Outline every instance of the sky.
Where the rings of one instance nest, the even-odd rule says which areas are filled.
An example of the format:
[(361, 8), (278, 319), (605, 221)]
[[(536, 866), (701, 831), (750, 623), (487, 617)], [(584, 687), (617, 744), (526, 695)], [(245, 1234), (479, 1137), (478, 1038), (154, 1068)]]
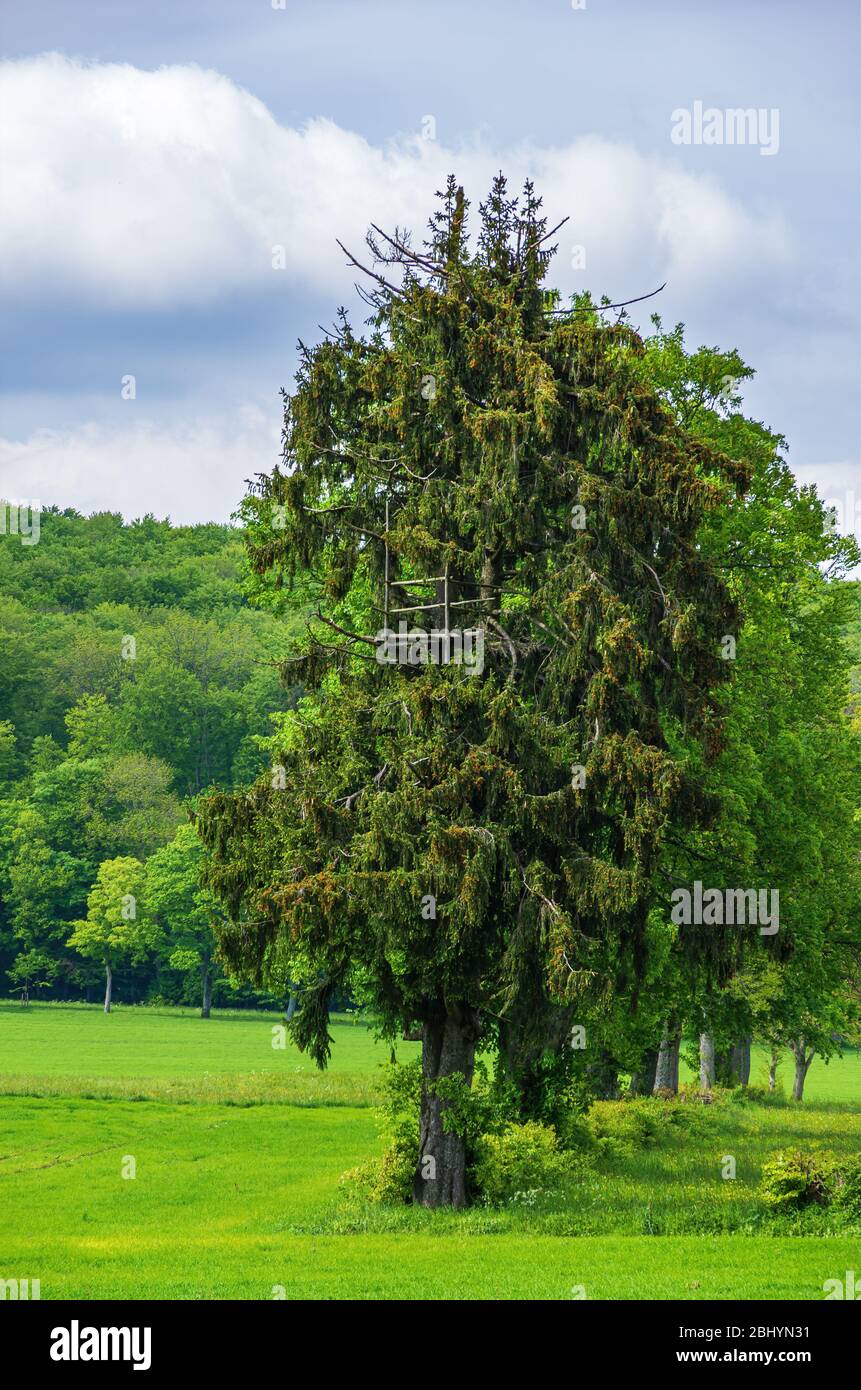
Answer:
[(0, 7), (0, 279), (3, 369), (0, 390), (0, 497), (135, 516), (153, 513), (180, 522), (228, 520), (253, 475), (271, 470), (279, 455), (282, 389), (292, 385), (298, 339), (315, 343), (344, 303), (358, 325), (366, 314), (336, 237), (360, 254), (369, 222), (423, 231), (439, 188), (452, 171), (476, 206), (500, 168), (514, 187), (531, 176), (553, 222), (568, 216), (548, 280), (566, 294), (583, 288), (619, 300), (667, 287), (630, 314), (644, 330), (656, 308), (667, 326), (684, 321), (689, 345), (735, 346), (757, 375), (744, 389), (744, 411), (785, 435), (794, 473), (837, 506), (841, 529), (861, 535), (861, 11), (858, 0), (726, 0), (718, 6), (675, 0), (204, 0), (149, 0), (145, 6), (106, 0), (5, 0)]

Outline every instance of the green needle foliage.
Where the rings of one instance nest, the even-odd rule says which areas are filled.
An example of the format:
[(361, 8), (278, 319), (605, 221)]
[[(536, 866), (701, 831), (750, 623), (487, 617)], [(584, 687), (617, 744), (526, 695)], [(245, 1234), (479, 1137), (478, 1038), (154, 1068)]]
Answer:
[[(642, 373), (642, 339), (585, 299), (562, 311), (542, 285), (554, 249), (531, 184), (512, 199), (500, 175), (480, 210), (478, 239), (469, 242), (464, 192), (450, 179), (421, 251), (402, 232), (369, 234), (369, 333), (357, 336), (343, 311), (327, 340), (303, 351), (294, 394), (285, 400), (284, 467), (259, 480), (248, 533), (254, 573), (304, 585), (318, 605), (302, 650), (284, 674), (305, 684), (306, 698), (280, 722), (273, 771), (247, 792), (214, 794), (197, 819), (212, 860), (207, 881), (229, 907), (220, 945), (229, 964), (259, 981), (304, 980), (304, 1006), (292, 1024), (295, 1039), (324, 1066), (328, 1056), (327, 1007), (332, 993), (350, 986), (368, 1000), (386, 1033), (422, 1028), (424, 1091), (415, 1196), (427, 1205), (464, 1204), (464, 1144), (446, 1125), (439, 1084), (452, 1075), (470, 1080), (478, 1043), (516, 1056), (511, 1035), (607, 985), (633, 993), (643, 974), (655, 864), (667, 830), (707, 823), (713, 811), (701, 774), (722, 743), (723, 638), (738, 633), (738, 615), (729, 591), (696, 542), (705, 516), (743, 497), (749, 470), (686, 432)], [(426, 602), (457, 604), (450, 624), (484, 633), (482, 673), (454, 664), (380, 664), (374, 636), (383, 623), (388, 562), (388, 611)], [(443, 626), (442, 606), (418, 614), (423, 626)]]

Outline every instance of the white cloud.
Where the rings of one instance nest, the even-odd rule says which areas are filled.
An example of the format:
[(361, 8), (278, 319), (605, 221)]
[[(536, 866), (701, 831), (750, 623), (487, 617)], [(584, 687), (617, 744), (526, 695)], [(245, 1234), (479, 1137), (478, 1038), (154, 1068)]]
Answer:
[[(379, 145), (321, 118), (294, 130), (280, 125), (263, 103), (220, 74), (184, 64), (147, 71), (129, 65), (80, 62), (56, 54), (0, 63), (2, 191), (4, 211), (0, 224), (0, 278), (10, 299), (121, 308), (135, 324), (149, 307), (176, 308), (267, 287), (309, 287), (330, 315), (338, 302), (349, 302), (356, 272), (345, 266), (336, 236), (361, 255), (368, 223), (409, 226), (420, 238), (433, 207), (433, 193), (453, 171), (476, 204), (500, 167), (514, 189), (531, 176), (553, 223), (570, 214), (550, 280), (566, 292), (586, 286), (621, 298), (641, 294), (668, 278), (674, 306), (706, 308), (705, 322), (758, 282), (750, 301), (763, 302), (763, 282), (784, 272), (796, 258), (780, 217), (746, 207), (711, 177), (685, 173), (674, 150), (662, 159), (591, 134), (552, 148), (527, 143), (500, 149), (480, 137), (449, 147), (414, 134)], [(280, 451), (278, 410), (225, 406), (214, 390), (215, 413), (204, 398), (189, 403), (181, 423), (168, 402), (130, 403), (127, 418), (115, 400), (51, 403), (51, 421), (70, 421), (57, 429), (21, 427), (21, 438), (0, 440), (0, 495), (138, 516), (150, 510), (178, 521), (227, 518), (242, 495), (244, 479), (271, 468)], [(571, 264), (574, 245), (586, 247), (585, 271)], [(285, 247), (286, 270), (272, 270), (275, 246)], [(30, 421), (33, 406), (19, 403), (17, 418)]]
[(104, 510), (119, 511), (128, 519), (152, 512), (159, 516), (169, 515), (175, 523), (228, 519), (244, 492), (244, 481), (273, 468), (280, 452), (280, 423), (275, 412), (265, 413), (253, 405), (243, 405), (234, 412), (180, 424), (160, 424), (148, 419), (132, 420), (128, 425), (87, 423), (67, 430), (38, 429), (24, 440), (0, 439), (0, 498), (38, 502), (42, 505), (72, 506), (85, 513)]
[[(124, 64), (83, 63), (55, 54), (0, 63), (4, 117), (2, 143), (4, 209), (0, 245), (7, 292), (88, 298), (92, 303), (125, 306), (173, 305), (209, 299), (234, 289), (282, 282), (328, 288), (335, 303), (355, 278), (335, 245), (336, 236), (359, 251), (368, 222), (406, 225), (423, 232), (435, 189), (454, 171), (475, 201), (484, 196), (493, 173), (502, 166), (514, 187), (531, 175), (553, 221), (571, 213), (551, 279), (567, 291), (586, 283), (619, 296), (638, 294), (666, 278), (691, 297), (731, 282), (739, 288), (755, 272), (789, 259), (788, 236), (778, 216), (748, 211), (710, 178), (687, 174), (676, 164), (591, 135), (550, 150), (525, 144), (505, 150), (477, 139), (452, 149), (416, 136), (396, 139), (381, 148), (323, 118), (295, 130), (280, 125), (260, 101), (220, 74), (185, 65), (146, 71)], [(571, 267), (573, 244), (586, 247), (586, 274)], [(285, 247), (286, 271), (272, 270), (275, 246)]]

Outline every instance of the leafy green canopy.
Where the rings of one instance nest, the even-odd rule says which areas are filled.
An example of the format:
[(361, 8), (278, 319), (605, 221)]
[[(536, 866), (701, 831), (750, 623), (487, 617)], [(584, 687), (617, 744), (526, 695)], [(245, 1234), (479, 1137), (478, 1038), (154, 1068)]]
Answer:
[[(313, 350), (303, 346), (295, 393), (285, 402), (285, 466), (259, 481), (249, 533), (252, 569), (288, 582), (311, 574), (319, 607), (296, 663), (308, 695), (283, 721), (274, 754), (284, 773), (261, 778), (248, 793), (215, 794), (203, 806), (198, 825), (214, 857), (208, 880), (231, 911), (221, 944), (230, 963), (262, 980), (302, 974), (311, 986), (294, 1031), (322, 1065), (327, 1055), (326, 1000), (348, 981), (361, 988), (388, 1030), (476, 1008), (487, 1032), (518, 1002), (552, 991), (563, 1001), (603, 981), (636, 979), (642, 971), (650, 888), (657, 853), (668, 827), (706, 821), (711, 810), (699, 772), (721, 746), (722, 638), (737, 631), (736, 605), (696, 542), (704, 516), (742, 496), (749, 470), (686, 433), (640, 370), (643, 342), (627, 324), (606, 322), (588, 299), (560, 312), (542, 284), (553, 249), (532, 186), (512, 200), (500, 175), (481, 210), (477, 245), (469, 246), (466, 199), (451, 179), (420, 252), (404, 234), (374, 232), (370, 332), (357, 337), (342, 309), (334, 332)], [(444, 574), (458, 625), (485, 632), (485, 664), (481, 676), (454, 665), (380, 665), (372, 638), (383, 622), (387, 549), (392, 613), (431, 593), (441, 603)], [(428, 590), (396, 585), (426, 579)]]
[[(227, 526), (174, 527), (151, 517), (127, 524), (116, 514), (86, 516), (47, 508), (38, 545), (22, 546), (18, 535), (0, 535), (0, 981), (47, 974), (58, 993), (87, 987), (96, 970), (65, 946), (74, 922), (86, 914), (87, 895), (102, 861), (130, 855), (142, 860), (169, 841), (186, 814), (181, 800), (208, 786), (244, 785), (266, 765), (258, 740), (271, 734), (270, 712), (286, 708), (295, 696), (279, 682), (275, 658), (287, 650), (290, 630), (302, 631), (303, 615), (256, 611), (250, 602), (248, 562), (240, 530)], [(123, 963), (122, 989), (166, 995), (177, 984), (165, 959), (161, 970), (145, 959)], [(21, 954), (23, 975), (12, 964)]]
[[(785, 461), (786, 439), (739, 412), (738, 384), (754, 375), (737, 354), (704, 347), (686, 353), (681, 324), (668, 333), (655, 317), (655, 333), (647, 340), (644, 368), (685, 428), (715, 448), (750, 461), (754, 469), (744, 507), (710, 515), (700, 542), (737, 597), (744, 616), (732, 685), (723, 692), (727, 703), (723, 751), (708, 771), (706, 784), (721, 802), (721, 812), (710, 828), (694, 827), (682, 841), (668, 840), (664, 863), (674, 881), (702, 880), (716, 886), (767, 884), (780, 893), (780, 931), (772, 940), (736, 930), (738, 975), (725, 981), (730, 932), (724, 929), (722, 969), (698, 969), (687, 990), (676, 982), (674, 1004), (672, 971), (664, 974), (665, 1012), (681, 1003), (697, 1028), (706, 1027), (725, 1042), (752, 1033), (772, 1044), (802, 1035), (826, 1057), (854, 1027), (858, 975), (861, 827), (857, 811), (861, 746), (850, 722), (853, 649), (861, 588), (840, 580), (859, 563), (855, 538), (839, 535), (816, 489), (798, 484)], [(707, 953), (716, 938), (712, 928), (697, 932), (697, 967), (714, 965)], [(675, 965), (691, 966), (690, 941), (676, 942)]]
[(140, 958), (154, 942), (154, 930), (139, 910), (145, 885), (145, 872), (143, 864), (132, 856), (122, 856), (102, 862), (88, 897), (87, 918), (76, 921), (69, 942), (81, 955), (91, 957), (109, 966), (126, 957)]

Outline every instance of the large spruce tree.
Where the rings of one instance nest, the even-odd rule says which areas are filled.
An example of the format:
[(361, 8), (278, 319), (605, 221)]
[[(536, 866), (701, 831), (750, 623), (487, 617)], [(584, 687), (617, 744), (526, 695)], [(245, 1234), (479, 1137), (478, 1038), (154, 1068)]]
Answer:
[[(304, 1005), (291, 1024), (296, 1041), (324, 1066), (329, 1048), (327, 1009), (334, 991), (359, 989), (387, 1032), (421, 1029), (424, 1083), (415, 1198), (427, 1205), (463, 1205), (467, 1199), (465, 1143), (446, 1123), (446, 1078), (471, 1078), (477, 1045), (511, 1056), (511, 1033), (545, 1028), (548, 1000), (572, 1007), (589, 987), (632, 988), (641, 974), (658, 850), (668, 829), (708, 818), (701, 768), (721, 747), (720, 686), (731, 670), (721, 643), (738, 626), (734, 603), (698, 548), (697, 533), (706, 512), (738, 501), (747, 472), (684, 433), (636, 368), (643, 344), (621, 316), (580, 300), (567, 311), (542, 287), (553, 248), (532, 187), (511, 199), (500, 175), (480, 211), (478, 236), (470, 242), (464, 193), (450, 180), (420, 250), (404, 232), (370, 232), (364, 292), (372, 310), (368, 333), (358, 336), (341, 310), (334, 330), (315, 349), (302, 348), (295, 390), (285, 401), (284, 465), (257, 483), (249, 538), (252, 568), (315, 595), (307, 642), (284, 674), (307, 691), (297, 710), (283, 720), (274, 770), (246, 792), (212, 795), (198, 817), (211, 859), (209, 881), (229, 906), (221, 947), (231, 966), (259, 980), (304, 979)], [(484, 635), (484, 666), (378, 661), (375, 634), (411, 606), (410, 626), (476, 628)]]

